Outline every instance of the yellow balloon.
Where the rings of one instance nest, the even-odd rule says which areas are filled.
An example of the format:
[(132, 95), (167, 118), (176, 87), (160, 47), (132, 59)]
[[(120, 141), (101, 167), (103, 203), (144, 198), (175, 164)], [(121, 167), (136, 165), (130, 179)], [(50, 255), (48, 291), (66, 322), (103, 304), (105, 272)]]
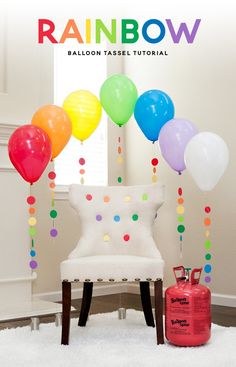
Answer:
[(70, 118), (72, 123), (72, 135), (81, 141), (83, 141), (89, 137), (94, 131), (97, 127), (99, 123), (101, 118), (102, 110), (101, 104), (97, 97), (90, 92), (85, 90), (78, 90), (68, 95), (63, 104), (63, 109), (66, 111)]

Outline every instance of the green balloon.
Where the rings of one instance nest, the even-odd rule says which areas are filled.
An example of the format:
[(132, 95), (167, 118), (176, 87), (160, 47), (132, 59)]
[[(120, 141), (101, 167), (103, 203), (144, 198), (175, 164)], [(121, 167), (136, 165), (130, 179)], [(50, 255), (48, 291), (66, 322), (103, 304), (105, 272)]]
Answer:
[(113, 75), (106, 80), (103, 84), (100, 90), (100, 100), (103, 107), (106, 112), (113, 122), (120, 126), (124, 125), (130, 118), (133, 114), (136, 101), (137, 101), (138, 95), (137, 89), (135, 85), (129, 78), (124, 75)]

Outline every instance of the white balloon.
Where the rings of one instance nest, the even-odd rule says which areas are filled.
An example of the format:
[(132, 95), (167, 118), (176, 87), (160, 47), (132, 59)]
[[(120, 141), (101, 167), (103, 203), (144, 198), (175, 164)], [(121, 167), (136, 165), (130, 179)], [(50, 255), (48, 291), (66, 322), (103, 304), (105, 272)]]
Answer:
[(224, 172), (228, 164), (229, 158), (229, 151), (227, 146), (225, 142), (221, 137), (216, 134), (209, 132), (202, 132), (195, 135), (189, 142), (186, 147), (184, 157), (186, 167), (192, 176), (199, 188), (204, 191), (211, 191), (216, 185), (220, 179)]

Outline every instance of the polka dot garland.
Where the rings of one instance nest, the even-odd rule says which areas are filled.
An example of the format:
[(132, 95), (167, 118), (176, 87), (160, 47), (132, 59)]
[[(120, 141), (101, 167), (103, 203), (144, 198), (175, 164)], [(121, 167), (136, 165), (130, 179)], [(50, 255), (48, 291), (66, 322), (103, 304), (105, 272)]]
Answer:
[(152, 182), (155, 183), (156, 183), (158, 179), (157, 176), (156, 171), (157, 173), (157, 168), (156, 168), (159, 162), (157, 158), (155, 157), (151, 160), (152, 170)]
[[(121, 141), (121, 137), (118, 137), (118, 143), (117, 154), (118, 152), (117, 160), (116, 160), (119, 165), (122, 165), (123, 163), (122, 150)], [(122, 184), (123, 180), (124, 179), (120, 176), (117, 177), (117, 182), (118, 184)]]
[(28, 212), (30, 216), (28, 220), (29, 228), (29, 234), (31, 241), (31, 248), (29, 254), (31, 258), (30, 262), (29, 260), (29, 265), (32, 270), (36, 269), (38, 265), (37, 261), (34, 259), (36, 255), (35, 244), (35, 240), (34, 238), (36, 234), (36, 230), (35, 226), (37, 222), (37, 220), (35, 216), (33, 216), (36, 212), (36, 208), (31, 206), (32, 204), (33, 206), (36, 202), (36, 200), (35, 196), (29, 195), (26, 200), (29, 206)]
[(54, 171), (50, 171), (48, 174), (49, 182), (49, 188), (51, 192), (51, 209), (49, 215), (52, 220), (52, 228), (50, 231), (50, 235), (53, 239), (54, 238), (58, 235), (58, 232), (55, 227), (55, 220), (58, 214), (56, 210), (54, 209), (55, 205), (54, 194), (55, 196), (54, 188), (55, 190), (55, 183), (54, 181), (56, 177), (56, 173)]
[[(83, 185), (85, 181), (84, 178), (85, 172), (86, 172), (84, 168), (79, 168), (81, 169), (79, 170), (80, 176), (80, 183)], [(83, 157), (80, 157), (78, 161), (79, 165), (82, 167), (85, 165), (86, 161)]]
[(178, 221), (177, 227), (177, 231), (179, 235), (180, 245), (180, 255), (182, 259), (183, 253), (183, 233), (185, 232), (184, 217), (183, 215), (185, 211), (184, 204), (184, 198), (182, 197), (183, 193), (183, 191), (182, 187), (179, 187), (177, 191), (178, 194), (176, 211), (177, 215), (177, 223)]
[(209, 284), (210, 283), (212, 279), (210, 275), (207, 275), (212, 272), (212, 267), (210, 263), (208, 262), (211, 260), (212, 256), (210, 252), (208, 251), (211, 249), (212, 245), (211, 240), (209, 239), (210, 235), (210, 231), (209, 228), (211, 224), (211, 217), (210, 219), (211, 208), (210, 206), (206, 206), (204, 207), (205, 217), (203, 221), (205, 229), (205, 235), (206, 241), (205, 239), (204, 245), (205, 249), (207, 252), (205, 255), (205, 259), (208, 263), (207, 262), (204, 266), (204, 272), (207, 274), (204, 279), (205, 283)]

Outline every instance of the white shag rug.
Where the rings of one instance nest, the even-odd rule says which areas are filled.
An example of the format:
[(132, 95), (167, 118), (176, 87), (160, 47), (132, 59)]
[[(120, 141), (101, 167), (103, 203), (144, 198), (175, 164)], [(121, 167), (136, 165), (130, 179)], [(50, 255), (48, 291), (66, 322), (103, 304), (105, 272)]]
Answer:
[(236, 367), (236, 328), (229, 328), (213, 325), (211, 339), (206, 345), (193, 348), (176, 347), (168, 344), (157, 346), (156, 341), (155, 328), (145, 326), (143, 312), (128, 310), (126, 320), (118, 320), (118, 312), (94, 315), (90, 316), (87, 326), (83, 328), (77, 326), (78, 319), (71, 319), (70, 346), (60, 346), (60, 340), (61, 328), (51, 324), (40, 324), (40, 331), (31, 332), (30, 327), (24, 327), (13, 329), (7, 329), (0, 331), (0, 367), (7, 367), (114, 367), (181, 367), (185, 366), (198, 367)]

